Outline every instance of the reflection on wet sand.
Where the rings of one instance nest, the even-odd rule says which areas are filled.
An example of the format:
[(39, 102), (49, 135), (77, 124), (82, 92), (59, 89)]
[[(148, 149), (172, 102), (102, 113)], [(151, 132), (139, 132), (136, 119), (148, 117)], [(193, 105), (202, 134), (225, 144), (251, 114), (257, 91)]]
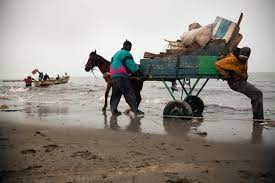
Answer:
[(164, 128), (167, 133), (167, 134), (175, 136), (187, 136), (191, 129), (194, 130), (195, 130), (200, 126), (203, 121), (203, 118), (199, 119), (185, 119), (169, 118), (163, 118), (163, 124)]
[(252, 133), (251, 142), (253, 144), (261, 144), (263, 143), (263, 139), (262, 136), (264, 126), (260, 125), (253, 125), (253, 129)]
[(139, 116), (141, 117), (136, 116), (132, 117), (134, 116), (129, 116), (130, 120), (130, 122), (128, 126), (125, 128), (129, 131), (134, 132), (140, 132), (142, 131), (141, 126), (141, 121), (140, 123), (141, 119), (145, 116)]
[(67, 114), (69, 111), (68, 107), (58, 106), (43, 106), (35, 107), (31, 106), (29, 107), (25, 107), (24, 111), (28, 114), (31, 115), (33, 113), (37, 113), (38, 115), (38, 117), (44, 117), (49, 115), (50, 114)]
[[(191, 129), (194, 131), (196, 131), (203, 121), (203, 118), (186, 120), (173, 118), (163, 118), (163, 131), (165, 131), (168, 135), (179, 136), (185, 136), (189, 133)], [(104, 121), (104, 128), (109, 128), (113, 130), (117, 130), (124, 129), (128, 131), (135, 132), (142, 132), (142, 130), (141, 121), (144, 117), (145, 116), (141, 116), (127, 115), (127, 117), (129, 120), (127, 125), (122, 127), (119, 123), (118, 118), (122, 117), (120, 116), (114, 115), (110, 115), (109, 121), (108, 122), (108, 117), (106, 111), (103, 111)]]
[(117, 115), (111, 115), (110, 118), (110, 128), (114, 130), (116, 130), (120, 129), (120, 127), (117, 122)]
[[(245, 141), (251, 144), (266, 144), (266, 139), (263, 134), (264, 126), (254, 125), (252, 129), (248, 129), (248, 134), (241, 134), (237, 132), (232, 128), (217, 127), (215, 121), (213, 122), (203, 118), (186, 119), (172, 118), (162, 118), (162, 124), (158, 121), (154, 121), (154, 119), (144, 116), (140, 117), (136, 117), (132, 115), (126, 115), (122, 114), (121, 116), (111, 115), (106, 115), (110, 113), (103, 112), (104, 120), (104, 128), (109, 129), (116, 130), (114, 131), (125, 130), (137, 133), (151, 133), (153, 128), (155, 127), (157, 132), (161, 134), (165, 134), (176, 137), (183, 138), (187, 136), (200, 137), (210, 141), (223, 141), (222, 137), (223, 138), (234, 138), (238, 141), (244, 142), (243, 139), (247, 139)], [(206, 125), (207, 127), (210, 123), (211, 128), (205, 128)], [(152, 122), (153, 125), (151, 127), (150, 122)], [(161, 126), (156, 126), (155, 124), (159, 124)], [(223, 130), (228, 131), (225, 134)]]
[[(126, 127), (125, 129), (132, 132), (140, 132), (142, 131), (141, 124), (141, 120), (143, 117), (142, 115), (141, 117), (128, 115), (129, 119), (129, 123)], [(110, 128), (114, 130), (118, 130), (121, 129), (121, 128), (118, 123), (118, 119), (117, 121), (118, 116), (116, 115), (111, 115), (110, 118), (109, 123), (110, 125), (108, 127), (107, 115), (106, 111), (103, 111), (104, 121), (104, 128)]]
[(108, 128), (107, 115), (106, 111), (103, 111), (102, 113), (104, 117), (104, 128)]

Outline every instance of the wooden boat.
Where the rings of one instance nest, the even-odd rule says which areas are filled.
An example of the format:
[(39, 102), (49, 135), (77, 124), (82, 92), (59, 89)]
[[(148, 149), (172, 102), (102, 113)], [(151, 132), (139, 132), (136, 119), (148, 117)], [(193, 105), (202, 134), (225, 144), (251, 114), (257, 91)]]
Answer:
[(64, 76), (59, 79), (58, 80), (56, 79), (51, 78), (51, 80), (41, 81), (34, 81), (34, 85), (35, 87), (46, 86), (58, 84), (63, 84), (68, 82), (70, 77), (71, 76)]

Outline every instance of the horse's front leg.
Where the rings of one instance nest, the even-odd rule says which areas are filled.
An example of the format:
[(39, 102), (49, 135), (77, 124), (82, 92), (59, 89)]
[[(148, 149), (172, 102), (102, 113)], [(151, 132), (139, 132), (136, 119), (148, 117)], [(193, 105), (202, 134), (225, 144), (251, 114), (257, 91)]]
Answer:
[(102, 110), (105, 111), (107, 107), (107, 103), (108, 97), (109, 92), (112, 86), (112, 84), (110, 83), (108, 83), (107, 86), (105, 93), (105, 102), (103, 107)]

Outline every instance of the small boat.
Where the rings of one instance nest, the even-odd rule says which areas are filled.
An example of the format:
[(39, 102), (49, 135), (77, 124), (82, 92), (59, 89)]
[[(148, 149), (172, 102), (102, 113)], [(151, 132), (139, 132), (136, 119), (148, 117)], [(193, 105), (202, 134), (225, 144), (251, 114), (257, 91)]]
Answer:
[(34, 85), (35, 87), (46, 86), (58, 84), (63, 84), (68, 82), (70, 78), (70, 76), (64, 76), (59, 79), (55, 79), (51, 78), (50, 80), (40, 81), (34, 81)]

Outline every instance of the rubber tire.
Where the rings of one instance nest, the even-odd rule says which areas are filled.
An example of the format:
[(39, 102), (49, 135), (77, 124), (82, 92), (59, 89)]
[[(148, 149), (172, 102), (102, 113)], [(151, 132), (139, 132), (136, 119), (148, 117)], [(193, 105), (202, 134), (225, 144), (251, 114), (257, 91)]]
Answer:
[(170, 116), (168, 115), (175, 116), (192, 116), (192, 110), (191, 106), (186, 102), (184, 101), (180, 101), (174, 100), (176, 101), (170, 101), (165, 107), (163, 111), (163, 115), (166, 116)]
[(202, 117), (202, 114), (204, 110), (204, 102), (199, 97), (195, 96), (191, 96), (193, 95), (187, 97), (183, 100), (186, 101), (191, 107), (193, 112), (193, 116), (198, 117)]

